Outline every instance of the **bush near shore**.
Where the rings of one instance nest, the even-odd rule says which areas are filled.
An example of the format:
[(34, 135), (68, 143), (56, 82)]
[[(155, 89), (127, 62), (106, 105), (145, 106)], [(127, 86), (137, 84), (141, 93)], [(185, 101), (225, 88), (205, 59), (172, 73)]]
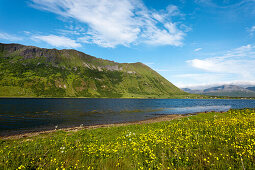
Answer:
[(69, 132), (59, 131), (52, 133), (31, 137), (19, 139), (0, 139), (0, 169), (103, 169), (255, 169), (255, 109), (243, 109), (241, 110), (231, 110), (225, 113), (217, 113), (213, 112), (200, 114), (170, 121), (139, 125), (132, 125), (116, 127), (82, 130), (75, 132)]

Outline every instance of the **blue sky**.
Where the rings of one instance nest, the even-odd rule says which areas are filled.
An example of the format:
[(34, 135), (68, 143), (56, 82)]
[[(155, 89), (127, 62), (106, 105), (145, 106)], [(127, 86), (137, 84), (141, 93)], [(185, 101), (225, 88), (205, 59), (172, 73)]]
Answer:
[(48, 48), (55, 48), (59, 49), (72, 48), (94, 56), (118, 62), (143, 62), (158, 72), (178, 87), (195, 87), (203, 85), (230, 84), (255, 84), (255, 0), (177, 0), (92, 0), (0, 0), (0, 43), (18, 43)]

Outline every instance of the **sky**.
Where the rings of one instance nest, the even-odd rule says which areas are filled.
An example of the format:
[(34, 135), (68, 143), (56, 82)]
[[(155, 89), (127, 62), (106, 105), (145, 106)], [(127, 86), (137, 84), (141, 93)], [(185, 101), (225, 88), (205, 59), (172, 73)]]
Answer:
[(149, 0), (29, 0), (0, 0), (0, 43), (16, 43), (36, 46), (44, 48), (75, 49), (96, 57), (123, 63), (141, 62), (152, 68), (178, 87), (196, 88), (210, 85), (231, 84), (246, 84), (255, 85), (255, 0)]

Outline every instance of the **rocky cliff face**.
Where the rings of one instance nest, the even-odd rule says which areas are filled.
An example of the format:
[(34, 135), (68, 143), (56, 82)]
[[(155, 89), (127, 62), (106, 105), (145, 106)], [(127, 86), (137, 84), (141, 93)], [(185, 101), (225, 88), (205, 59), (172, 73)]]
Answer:
[(41, 97), (126, 97), (165, 98), (172, 97), (176, 95), (185, 95), (186, 93), (182, 91), (147, 66), (141, 63), (118, 63), (111, 61), (100, 59), (75, 50), (66, 50), (48, 49), (22, 45), (18, 44), (0, 44), (0, 96), (18, 96)]

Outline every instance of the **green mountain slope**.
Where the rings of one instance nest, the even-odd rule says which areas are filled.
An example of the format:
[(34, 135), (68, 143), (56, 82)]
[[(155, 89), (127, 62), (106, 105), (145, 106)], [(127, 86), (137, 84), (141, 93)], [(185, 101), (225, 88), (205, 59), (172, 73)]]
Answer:
[(141, 63), (118, 63), (111, 61), (100, 59), (75, 50), (67, 50), (47, 49), (30, 46), (26, 46), (17, 44), (0, 44), (0, 96), (5, 97), (11, 96), (30, 97), (110, 97), (119, 98), (123, 97), (160, 98), (170, 98), (188, 94), (179, 89), (149, 67)]

